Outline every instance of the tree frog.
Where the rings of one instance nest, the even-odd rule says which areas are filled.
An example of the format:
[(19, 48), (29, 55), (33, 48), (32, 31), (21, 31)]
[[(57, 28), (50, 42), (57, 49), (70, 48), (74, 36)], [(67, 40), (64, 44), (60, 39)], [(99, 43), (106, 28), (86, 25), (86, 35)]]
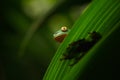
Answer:
[[(88, 33), (90, 40), (88, 39), (82, 38), (84, 39), (80, 39), (69, 44), (64, 53), (61, 59), (60, 58), (61, 62), (63, 60), (69, 60), (74, 59), (74, 63), (69, 65), (72, 66), (78, 62), (92, 47), (100, 40), (102, 36), (101, 35), (101, 34), (95, 31), (91, 32)], [(53, 34), (54, 38), (57, 42), (61, 43), (70, 31), (71, 30), (66, 27), (67, 26), (62, 26), (64, 27), (61, 27), (61, 29), (57, 31), (57, 32)]]
[(53, 36), (56, 41), (60, 43), (61, 43), (68, 34), (70, 32), (70, 28), (69, 30), (66, 26), (62, 26), (64, 27), (61, 27), (61, 29), (54, 33)]

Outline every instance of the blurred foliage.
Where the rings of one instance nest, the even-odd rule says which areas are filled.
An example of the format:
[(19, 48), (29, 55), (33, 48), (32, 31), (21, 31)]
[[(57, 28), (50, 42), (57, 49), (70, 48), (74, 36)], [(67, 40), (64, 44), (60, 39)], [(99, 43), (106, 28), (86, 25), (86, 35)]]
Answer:
[(2, 0), (0, 4), (1, 8), (1, 12), (0, 25), (1, 26), (0, 33), (1, 38), (0, 41), (0, 80), (41, 80), (56, 50), (59, 45), (59, 44), (54, 41), (52, 36), (54, 32), (60, 28), (60, 27), (65, 25), (70, 27), (71, 28), (74, 22), (81, 13), (82, 11), (90, 1), (90, 0), (41, 0)]

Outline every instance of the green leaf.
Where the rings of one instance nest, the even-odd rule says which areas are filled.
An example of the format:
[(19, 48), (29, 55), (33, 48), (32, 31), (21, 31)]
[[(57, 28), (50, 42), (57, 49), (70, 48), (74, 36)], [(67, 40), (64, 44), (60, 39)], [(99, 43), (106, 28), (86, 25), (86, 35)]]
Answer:
[[(47, 70), (46, 73), (44, 77), (43, 80), (77, 80), (78, 78), (83, 80), (83, 79), (87, 79), (85, 78), (85, 74), (89, 75), (90, 74), (92, 77), (89, 76), (90, 77), (90, 79), (93, 79), (94, 78), (95, 80), (99, 80), (97, 78), (94, 78), (94, 76), (91, 75), (93, 74), (93, 75), (99, 72), (94, 72), (94, 74), (93, 73), (92, 74), (90, 73), (91, 70), (95, 71), (95, 70), (101, 70), (101, 69), (99, 69), (100, 68), (98, 65), (95, 65), (96, 66), (95, 69), (91, 68), (91, 64), (96, 63), (97, 64), (97, 63), (99, 64), (100, 63), (102, 65), (106, 64), (104, 62), (103, 63), (99, 61), (101, 58), (103, 56), (103, 60), (104, 60), (108, 58), (109, 59), (109, 57), (105, 56), (109, 54), (109, 48), (107, 49), (107, 48), (103, 49), (103, 47), (107, 47), (107, 45), (109, 43), (109, 46), (111, 46), (110, 49), (113, 47), (114, 43), (111, 42), (118, 41), (117, 38), (114, 40), (114, 35), (113, 34), (117, 34), (117, 33), (114, 33), (117, 30), (119, 31), (120, 29), (119, 26), (120, 26), (119, 22), (120, 23), (120, 16), (119, 16), (119, 13), (120, 13), (120, 0), (116, 0), (115, 2), (114, 0), (93, 0), (92, 3), (87, 7), (87, 9), (84, 11), (84, 13), (79, 17), (78, 21), (76, 21), (76, 23), (73, 25), (73, 28), (71, 30), (68, 36), (65, 39), (58, 49), (54, 57), (53, 58)], [(92, 49), (86, 53), (86, 55), (76, 64), (73, 67), (71, 67), (68, 65), (72, 62), (71, 60), (63, 60), (63, 61), (60, 61), (60, 59), (62, 57), (62, 55), (65, 52), (66, 49), (71, 42), (84, 38), (87, 38), (88, 32), (96, 31), (99, 32), (102, 35), (102, 39), (100, 40), (100, 42), (97, 43)], [(100, 55), (100, 52), (104, 52), (104, 53), (107, 53), (105, 55)], [(112, 40), (109, 41), (109, 39), (112, 39)], [(98, 56), (95, 58), (95, 56)], [(86, 73), (89, 72), (89, 74)], [(101, 79), (103, 78), (103, 75)], [(107, 42), (108, 40), (109, 42)], [(112, 43), (112, 45), (110, 43)], [(110, 56), (112, 56), (112, 54)], [(108, 60), (108, 62), (110, 61)], [(107, 65), (105, 67), (107, 67)], [(105, 71), (107, 73), (107, 72)]]
[[(120, 38), (118, 37), (120, 34), (120, 26), (119, 28), (120, 22), (119, 22), (103, 39), (102, 37), (102, 40), (94, 46), (95, 47), (91, 49), (79, 62), (79, 63), (70, 70), (69, 74), (67, 74), (63, 80), (77, 80), (75, 79), (82, 80), (114, 80), (116, 76), (117, 79), (119, 79), (116, 75), (118, 72), (119, 74), (120, 68), (119, 70), (120, 66), (120, 62), (119, 64), (120, 58), (119, 60), (120, 56), (120, 53), (119, 55), (120, 51), (119, 52), (120, 44)], [(115, 73), (115, 77), (114, 75)]]

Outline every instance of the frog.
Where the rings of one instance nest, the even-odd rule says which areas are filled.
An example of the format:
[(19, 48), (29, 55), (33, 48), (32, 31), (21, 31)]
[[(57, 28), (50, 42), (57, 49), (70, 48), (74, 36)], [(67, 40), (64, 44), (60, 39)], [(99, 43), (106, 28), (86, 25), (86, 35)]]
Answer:
[(57, 31), (53, 34), (54, 40), (58, 42), (58, 43), (62, 43), (64, 39), (68, 34), (70, 31), (70, 29), (68, 27), (64, 26), (62, 26), (60, 30)]
[[(82, 59), (85, 54), (99, 41), (102, 37), (100, 33), (96, 31), (91, 31), (93, 32), (88, 32), (89, 39), (84, 38), (76, 40), (77, 41), (74, 41), (68, 45), (68, 46), (60, 59), (60, 61), (67, 60), (73, 60), (75, 61), (71, 64), (69, 65), (71, 66), (75, 65), (80, 59)], [(54, 38), (57, 42), (62, 43), (65, 37), (67, 36), (70, 31), (70, 29), (65, 26), (62, 26), (60, 30), (59, 30), (55, 33), (53, 34)]]

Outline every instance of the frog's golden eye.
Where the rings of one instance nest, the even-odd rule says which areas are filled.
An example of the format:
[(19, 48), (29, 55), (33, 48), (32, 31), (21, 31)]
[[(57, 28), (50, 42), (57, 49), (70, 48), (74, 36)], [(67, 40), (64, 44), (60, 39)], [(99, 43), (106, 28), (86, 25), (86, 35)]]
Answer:
[(57, 31), (57, 32), (53, 34), (53, 36), (56, 41), (61, 43), (67, 35), (68, 34), (70, 30), (65, 26), (64, 26), (62, 27), (61, 28), (61, 29)]
[(63, 26), (62, 28), (61, 26), (61, 31), (65, 32), (69, 29), (65, 26)]

